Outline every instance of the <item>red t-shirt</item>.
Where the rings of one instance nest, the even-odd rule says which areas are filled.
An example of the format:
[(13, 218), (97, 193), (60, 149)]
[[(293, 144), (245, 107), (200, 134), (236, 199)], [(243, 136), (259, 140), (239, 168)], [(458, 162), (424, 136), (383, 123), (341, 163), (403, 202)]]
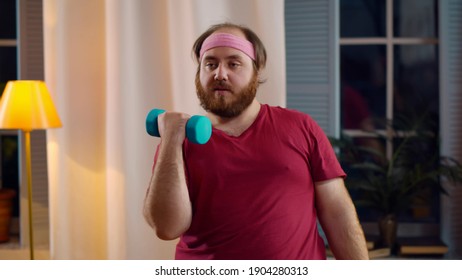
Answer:
[(230, 136), (219, 130), (213, 129), (212, 137), (206, 145), (192, 144), (186, 140), (184, 146), (185, 171), (192, 205), (193, 213), (191, 226), (181, 237), (176, 250), (176, 259), (326, 259), (324, 242), (318, 233), (314, 195), (314, 182), (346, 176), (338, 162), (331, 145), (321, 128), (308, 115), (278, 107), (262, 105), (259, 115), (251, 126), (239, 137)]

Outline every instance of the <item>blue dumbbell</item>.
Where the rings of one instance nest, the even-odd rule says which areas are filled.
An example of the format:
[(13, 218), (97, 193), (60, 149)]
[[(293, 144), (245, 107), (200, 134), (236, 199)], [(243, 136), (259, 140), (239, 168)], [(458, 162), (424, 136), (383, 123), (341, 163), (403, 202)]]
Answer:
[[(211, 122), (208, 118), (204, 116), (194, 115), (187, 121), (186, 126), (186, 136), (191, 143), (199, 144), (203, 144), (207, 143), (211, 136), (212, 132), (212, 127)], [(158, 124), (157, 119), (159, 115), (165, 112), (165, 110), (159, 109), (152, 109), (148, 114), (146, 118), (146, 129), (148, 134), (157, 137), (161, 137), (158, 129)]]

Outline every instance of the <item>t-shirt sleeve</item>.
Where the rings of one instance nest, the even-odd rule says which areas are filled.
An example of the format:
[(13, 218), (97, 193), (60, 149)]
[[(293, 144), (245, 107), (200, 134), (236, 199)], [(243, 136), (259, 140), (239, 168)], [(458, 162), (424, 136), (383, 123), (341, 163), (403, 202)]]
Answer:
[(346, 174), (343, 170), (338, 160), (331, 144), (328, 138), (322, 129), (309, 115), (306, 120), (306, 124), (308, 132), (307, 139), (309, 146), (309, 159), (313, 181), (315, 182), (322, 181), (339, 177), (345, 178)]

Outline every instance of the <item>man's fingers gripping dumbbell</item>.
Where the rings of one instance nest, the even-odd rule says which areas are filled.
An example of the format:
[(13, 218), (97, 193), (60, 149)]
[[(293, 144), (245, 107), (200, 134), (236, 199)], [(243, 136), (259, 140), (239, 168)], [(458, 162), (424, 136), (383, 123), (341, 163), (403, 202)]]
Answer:
[[(186, 136), (188, 139), (190, 141), (197, 144), (203, 144), (207, 143), (211, 136), (212, 132), (212, 128), (210, 120), (207, 117), (195, 115), (188, 119), (186, 123), (185, 130)], [(162, 131), (167, 128), (159, 128), (159, 125), (167, 122), (161, 121), (159, 124), (159, 116), (165, 112), (165, 110), (159, 109), (152, 109), (148, 114), (146, 118), (146, 129), (149, 135), (157, 137), (161, 135), (160, 131)], [(176, 124), (177, 126), (179, 121), (181, 124), (181, 118), (174, 120), (178, 122)], [(177, 114), (177, 117), (185, 116), (181, 114)], [(175, 123), (172, 119), (168, 119), (174, 123)], [(162, 119), (165, 116), (161, 116)]]

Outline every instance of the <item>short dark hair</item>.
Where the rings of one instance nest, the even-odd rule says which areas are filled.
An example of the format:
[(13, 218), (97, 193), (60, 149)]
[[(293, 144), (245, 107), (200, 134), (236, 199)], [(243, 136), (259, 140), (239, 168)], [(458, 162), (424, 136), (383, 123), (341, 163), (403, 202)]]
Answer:
[(200, 64), (200, 51), (203, 43), (211, 34), (220, 29), (230, 28), (231, 29), (237, 29), (241, 30), (244, 34), (247, 40), (253, 44), (255, 51), (255, 61), (253, 61), (255, 69), (258, 71), (262, 69), (266, 66), (266, 62), (267, 56), (265, 48), (263, 44), (257, 35), (250, 29), (242, 25), (233, 24), (233, 23), (226, 22), (219, 24), (213, 25), (208, 29), (204, 33), (198, 37), (193, 46), (192, 51), (197, 62)]

